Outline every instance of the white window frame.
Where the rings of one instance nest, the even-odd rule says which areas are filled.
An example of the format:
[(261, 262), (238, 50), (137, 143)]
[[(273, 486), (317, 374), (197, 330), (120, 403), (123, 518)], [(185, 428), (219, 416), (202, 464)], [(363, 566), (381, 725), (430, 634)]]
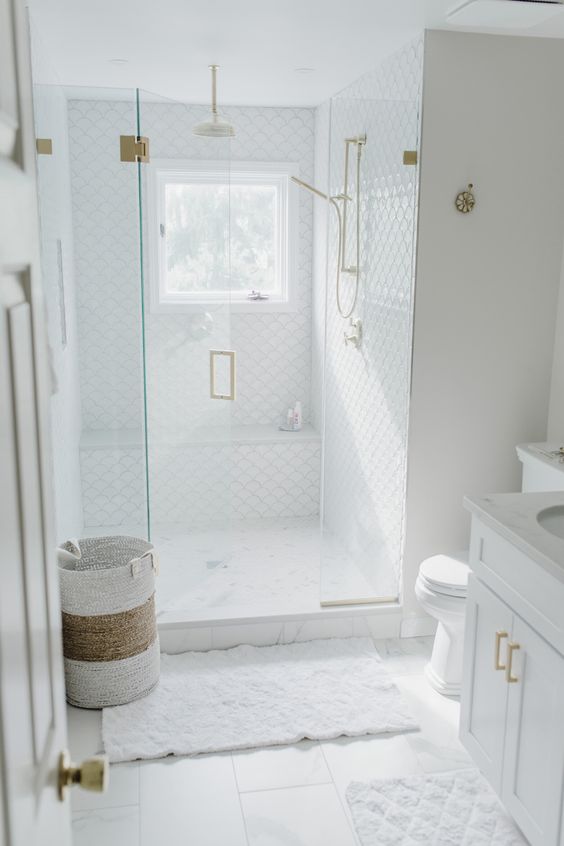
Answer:
[[(149, 274), (150, 307), (152, 312), (161, 313), (201, 312), (203, 308), (226, 306), (233, 312), (258, 313), (297, 311), (297, 285), (299, 214), (298, 187), (289, 179), (292, 175), (299, 176), (299, 166), (292, 162), (274, 162), (171, 160), (152, 160), (147, 167)], [(210, 292), (178, 293), (173, 297), (164, 293), (166, 251), (160, 228), (164, 220), (164, 184), (173, 177), (177, 182), (214, 181), (221, 183), (236, 181), (240, 176), (248, 183), (276, 185), (278, 198), (277, 213), (279, 224), (278, 252), (282, 294), (263, 300), (247, 300), (247, 292)]]

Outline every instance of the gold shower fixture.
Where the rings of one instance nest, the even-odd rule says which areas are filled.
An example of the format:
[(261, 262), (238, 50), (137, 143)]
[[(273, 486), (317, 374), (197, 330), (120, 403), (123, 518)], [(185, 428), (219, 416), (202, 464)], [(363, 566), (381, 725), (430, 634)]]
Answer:
[[(360, 262), (360, 167), (362, 152), (367, 140), (366, 134), (361, 134), (356, 136), (345, 138), (344, 185), (343, 192), (330, 196), (311, 185), (293, 176), (291, 178), (293, 182), (330, 203), (336, 212), (338, 229), (337, 269), (335, 291), (337, 309), (340, 315), (345, 319), (351, 318), (357, 303), (359, 286)], [(355, 264), (346, 265), (347, 223), (347, 214), (348, 204), (354, 200), (349, 194), (349, 169), (350, 149), (351, 145), (356, 147), (356, 161), (355, 178), (356, 194), (355, 198), (356, 212), (355, 230), (356, 234)], [(341, 303), (341, 277), (343, 273), (354, 277), (354, 293), (351, 306), (347, 310)], [(360, 345), (361, 335), (355, 345)]]

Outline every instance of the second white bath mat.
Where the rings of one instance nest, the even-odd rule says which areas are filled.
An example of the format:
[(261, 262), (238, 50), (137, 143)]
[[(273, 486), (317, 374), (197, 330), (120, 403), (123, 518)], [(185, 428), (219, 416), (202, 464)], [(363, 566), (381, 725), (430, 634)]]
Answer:
[(502, 807), (493, 791), (477, 768), (363, 783), (353, 781), (346, 791), (356, 830), (362, 846), (454, 846), (526, 846), (527, 842)]
[(266, 647), (240, 646), (229, 650), (163, 655), (160, 682), (157, 688), (146, 697), (130, 704), (103, 709), (103, 747), (112, 762), (163, 757), (170, 754), (187, 755), (293, 743), (305, 738), (320, 739), (411, 730), (418, 727), (369, 638), (349, 638), (312, 641)]

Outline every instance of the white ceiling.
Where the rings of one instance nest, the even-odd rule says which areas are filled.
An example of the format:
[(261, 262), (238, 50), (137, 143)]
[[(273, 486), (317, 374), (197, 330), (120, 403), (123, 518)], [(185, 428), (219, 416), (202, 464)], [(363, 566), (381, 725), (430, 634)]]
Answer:
[[(118, 87), (139, 87), (182, 102), (205, 103), (209, 101), (209, 63), (219, 63), (219, 102), (223, 104), (301, 106), (317, 105), (378, 63), (382, 59), (424, 28), (446, 28), (446, 11), (460, 4), (461, 0), (157, 0), (29, 0), (36, 31), (53, 64), (59, 83), (71, 86)], [(518, 35), (533, 35), (564, 38), (564, 7), (553, 18), (530, 29), (513, 31)], [(314, 68), (310, 74), (296, 73), (295, 68)], [(126, 59), (127, 63), (115, 64), (111, 59)]]

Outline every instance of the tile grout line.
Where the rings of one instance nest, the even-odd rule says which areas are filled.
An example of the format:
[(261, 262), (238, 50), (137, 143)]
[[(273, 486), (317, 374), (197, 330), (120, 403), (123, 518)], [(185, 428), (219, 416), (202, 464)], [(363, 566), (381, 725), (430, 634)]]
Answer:
[(301, 784), (281, 785), (277, 787), (252, 789), (250, 790), (239, 790), (240, 795), (245, 795), (257, 793), (264, 793), (289, 790), (300, 790), (306, 788), (311, 788), (330, 785), (334, 785), (335, 784), (332, 778), (328, 781)]
[(141, 793), (141, 765), (137, 764), (138, 781), (137, 782), (138, 808), (139, 808), (138, 819), (138, 846), (141, 846), (142, 842), (142, 816)]
[(360, 841), (358, 837), (351, 818), (349, 817), (339, 790), (335, 781), (335, 777), (332, 769), (326, 756), (323, 744), (319, 742), (322, 755), (328, 770), (331, 776), (333, 785), (342, 811), (345, 816), (348, 828), (351, 831), (354, 842), (360, 846)]
[(242, 802), (242, 793), (240, 789), (236, 771), (233, 753), (230, 753), (230, 757), (237, 795), (242, 818), (246, 842), (247, 846), (250, 846), (250, 843), (246, 817), (243, 809)]

